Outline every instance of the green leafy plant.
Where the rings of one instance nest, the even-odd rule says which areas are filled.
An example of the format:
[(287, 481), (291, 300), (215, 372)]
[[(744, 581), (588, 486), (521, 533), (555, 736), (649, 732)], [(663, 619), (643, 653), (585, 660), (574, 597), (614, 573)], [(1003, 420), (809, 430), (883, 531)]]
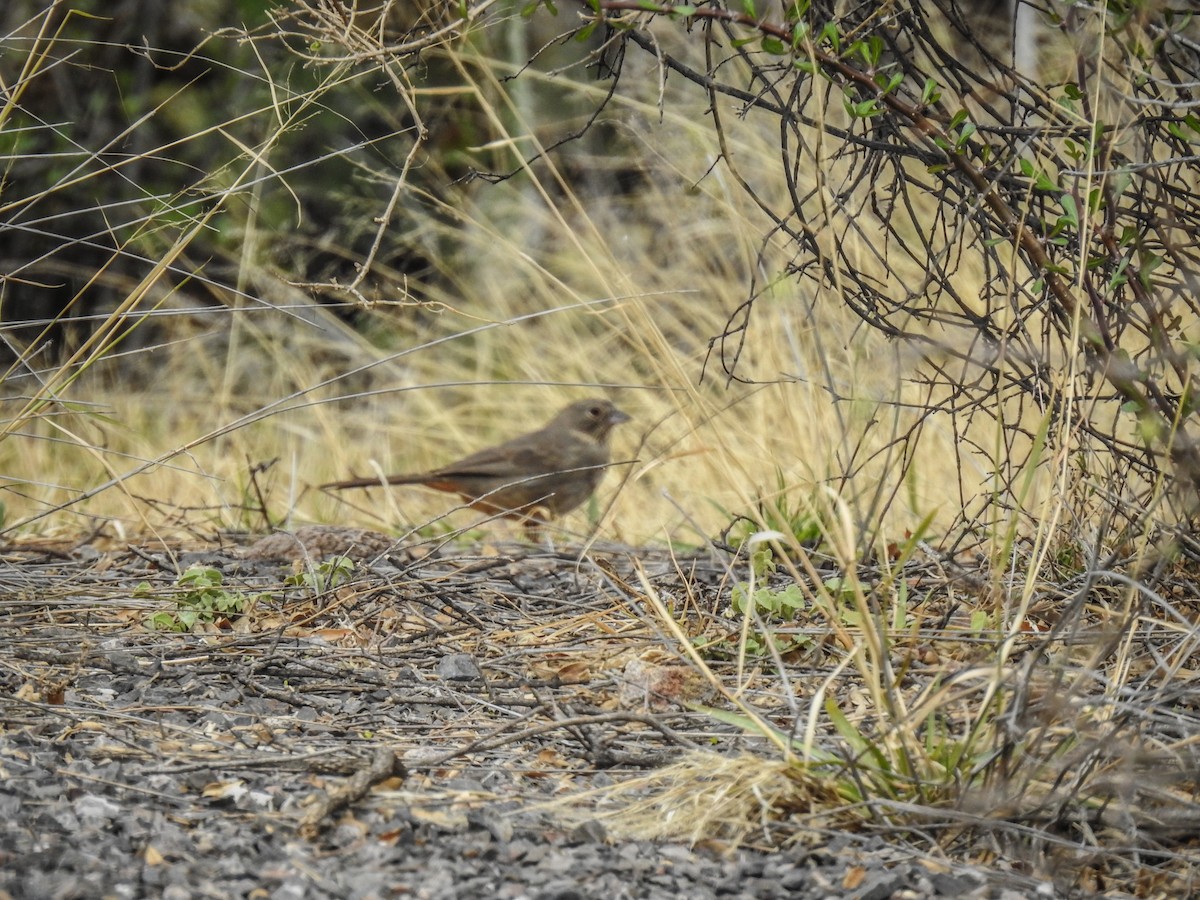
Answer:
[[(181, 590), (167, 598), (176, 605), (174, 611), (161, 611), (151, 616), (147, 621), (147, 626), (155, 630), (184, 632), (190, 630), (198, 623), (219, 623), (243, 614), (258, 597), (224, 587), (222, 572), (214, 568), (194, 565), (177, 578), (175, 584)], [(154, 596), (149, 585), (144, 584), (134, 593), (141, 596)]]
[(753, 612), (774, 617), (792, 616), (807, 605), (806, 601), (797, 584), (790, 584), (779, 591), (768, 587), (756, 589), (751, 594), (747, 585), (738, 585), (734, 587), (731, 597), (733, 608), (739, 615)]
[(812, 644), (809, 635), (782, 631), (774, 627), (774, 623), (792, 621), (797, 613), (809, 606), (798, 584), (792, 583), (781, 589), (766, 587), (754, 589), (751, 584), (739, 584), (734, 587), (731, 594), (732, 611), (742, 616), (748, 616), (757, 627), (745, 631), (743, 638), (746, 652), (754, 657), (770, 653), (773, 646), (777, 653), (785, 654)]

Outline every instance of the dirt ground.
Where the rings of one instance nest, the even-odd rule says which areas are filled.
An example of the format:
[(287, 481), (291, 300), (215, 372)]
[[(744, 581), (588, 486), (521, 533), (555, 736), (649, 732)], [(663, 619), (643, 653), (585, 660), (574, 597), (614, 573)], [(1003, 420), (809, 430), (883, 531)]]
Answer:
[[(725, 897), (871, 898), (1085, 896), (1089, 891), (1035, 874), (1037, 865), (1010, 858), (983, 868), (941, 852), (923, 835), (808, 809), (772, 810), (755, 786), (715, 817), (708, 793), (696, 811), (654, 800), (653, 774), (686, 757), (723, 764), (773, 755), (766, 742), (703, 708), (714, 697), (639, 599), (649, 585), (697, 630), (721, 627), (732, 561), (717, 551), (686, 556), (602, 546), (551, 549), (527, 545), (395, 548), (383, 536), (343, 529), (311, 529), (300, 539), (278, 535), (253, 547), (26, 546), (9, 548), (0, 570), (0, 896), (19, 898), (163, 897), (688, 898)], [(315, 561), (332, 547), (359, 558), (353, 569), (320, 568)], [(754, 690), (759, 708), (778, 707), (767, 665)], [(167, 627), (198, 611), (188, 632)], [(740, 816), (750, 824), (727, 830), (720, 822)], [(733, 675), (732, 659), (712, 671)]]

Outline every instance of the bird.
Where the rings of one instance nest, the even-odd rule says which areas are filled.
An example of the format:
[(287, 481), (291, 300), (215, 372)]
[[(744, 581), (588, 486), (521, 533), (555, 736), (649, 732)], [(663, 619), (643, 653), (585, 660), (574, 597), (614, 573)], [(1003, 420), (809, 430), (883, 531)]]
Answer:
[(571, 511), (590, 497), (606, 472), (610, 456), (609, 439), (614, 427), (631, 419), (606, 398), (578, 400), (566, 406), (539, 429), (476, 452), (448, 465), (425, 472), (331, 482), (320, 486), (324, 490), (339, 490), (386, 485), (422, 485), (461, 496), (470, 507), (487, 514), (519, 519), (535, 527)]

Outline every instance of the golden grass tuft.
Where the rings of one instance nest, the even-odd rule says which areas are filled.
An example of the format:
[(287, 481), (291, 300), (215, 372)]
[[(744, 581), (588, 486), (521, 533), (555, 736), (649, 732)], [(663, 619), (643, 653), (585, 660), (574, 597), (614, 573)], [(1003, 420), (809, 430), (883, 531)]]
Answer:
[(744, 845), (778, 846), (782, 843), (807, 843), (825, 840), (830, 830), (854, 828), (862, 823), (861, 811), (847, 804), (832, 781), (809, 775), (793, 763), (747, 753), (732, 756), (693, 750), (674, 763), (608, 787), (581, 792), (531, 808), (531, 813), (547, 813), (574, 826), (591, 820), (601, 823), (610, 838), (621, 840), (682, 841), (693, 845), (719, 839), (731, 849)]

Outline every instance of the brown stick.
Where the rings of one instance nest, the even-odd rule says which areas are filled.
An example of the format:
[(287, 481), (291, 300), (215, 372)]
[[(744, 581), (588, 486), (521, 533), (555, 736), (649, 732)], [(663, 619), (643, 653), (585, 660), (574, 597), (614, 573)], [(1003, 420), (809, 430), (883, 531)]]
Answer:
[(345, 783), (336, 789), (318, 792), (299, 828), (300, 835), (307, 840), (315, 840), (324, 828), (326, 819), (366, 795), (372, 786), (390, 777), (407, 778), (407, 769), (390, 748), (380, 748), (373, 756), (369, 763), (349, 777)]

